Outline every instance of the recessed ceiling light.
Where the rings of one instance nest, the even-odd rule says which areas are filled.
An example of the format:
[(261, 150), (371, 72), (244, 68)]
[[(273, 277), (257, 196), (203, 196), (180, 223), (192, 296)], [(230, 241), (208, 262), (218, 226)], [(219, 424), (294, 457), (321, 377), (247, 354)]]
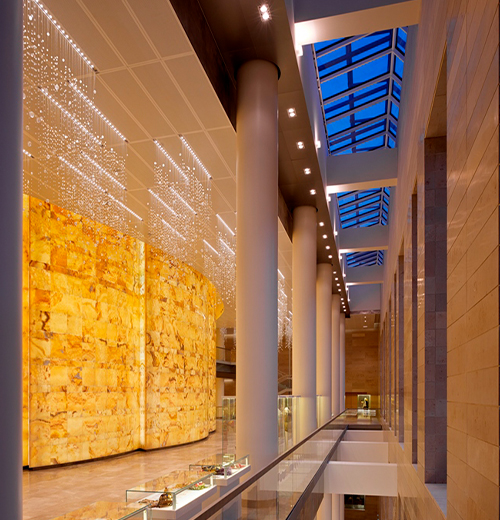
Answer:
[(288, 108), (288, 110), (287, 110), (289, 118), (291, 118), (296, 117), (296, 113), (295, 108)]
[(268, 21), (271, 17), (269, 8), (268, 4), (262, 4), (259, 8), (259, 12), (262, 20), (264, 21)]
[(322, 227), (324, 226), (324, 222), (319, 222), (319, 226)]
[(328, 258), (331, 259), (332, 259), (332, 255), (328, 255)]
[(328, 237), (325, 233), (323, 236), (323, 239), (327, 239)]
[(338, 281), (338, 277), (336, 277), (335, 280)]
[(309, 168), (305, 168), (304, 170), (304, 174), (308, 175), (311, 174), (311, 169)]
[(300, 141), (295, 144), (297, 144), (297, 148), (300, 150), (304, 149), (305, 147), (304, 142)]
[(330, 246), (327, 245), (326, 248), (328, 250), (330, 250)]
[(316, 194), (316, 190), (315, 189), (311, 189), (310, 192), (311, 195), (315, 195)]

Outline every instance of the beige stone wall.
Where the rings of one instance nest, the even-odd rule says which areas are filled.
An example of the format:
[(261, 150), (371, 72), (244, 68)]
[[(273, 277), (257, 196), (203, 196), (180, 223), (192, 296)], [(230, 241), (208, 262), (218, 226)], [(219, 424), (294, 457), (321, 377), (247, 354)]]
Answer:
[[(425, 385), (425, 352), (421, 347), (416, 360), (412, 349), (416, 340), (413, 331), (420, 337), (420, 346), (426, 335), (425, 305), (426, 279), (421, 267), (417, 277), (417, 300), (412, 287), (414, 276), (412, 256), (425, 254), (425, 233), (419, 233), (416, 248), (412, 248), (412, 221), (424, 217), (411, 212), (417, 177), (424, 172), (424, 140), (441, 64), (446, 49), (447, 125), (447, 271), (446, 275), (447, 305), (447, 519), (452, 520), (478, 519), (495, 520), (499, 519), (499, 300), (498, 281), (499, 207), (498, 184), (499, 146), (499, 33), (498, 0), (422, 0), (422, 17), (418, 30), (410, 30), (398, 140), (399, 158), (398, 184), (391, 216), (389, 253), (386, 262), (381, 315), (390, 320), (389, 301), (394, 301), (393, 281), (402, 244), (405, 253), (404, 292), (404, 449), (393, 439), (390, 450), (391, 460), (399, 464), (398, 479), (399, 499), (390, 504), (397, 518), (440, 519), (444, 516), (425, 483), (426, 415), (429, 419), (429, 386)], [(418, 440), (416, 470), (413, 466), (415, 435)], [(415, 362), (418, 366), (418, 385), (414, 386)], [(415, 391), (418, 395), (417, 418), (415, 414)], [(382, 351), (381, 360), (388, 356)], [(416, 419), (420, 427), (415, 431)], [(386, 350), (386, 341), (380, 344)]]
[(375, 408), (379, 406), (379, 398), (380, 392), (379, 383), (378, 332), (374, 331), (358, 332), (348, 332), (346, 334), (345, 350), (346, 348), (345, 357), (346, 369), (345, 376), (346, 408), (353, 408), (357, 407), (357, 394), (371, 394), (372, 398), (371, 407)]
[(207, 279), (186, 265), (171, 259), (157, 250), (146, 257), (144, 243), (88, 219), (34, 198), (25, 197), (23, 289), (23, 361), (23, 464), (38, 467), (98, 458), (142, 448), (154, 448), (190, 442), (204, 437), (215, 428), (215, 322), (220, 305), (215, 289)]

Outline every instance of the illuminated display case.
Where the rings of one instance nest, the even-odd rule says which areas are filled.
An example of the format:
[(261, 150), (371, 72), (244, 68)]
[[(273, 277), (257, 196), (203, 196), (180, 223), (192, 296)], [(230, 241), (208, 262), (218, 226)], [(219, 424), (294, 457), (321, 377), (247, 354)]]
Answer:
[(287, 396), (278, 396), (278, 431), (279, 451), (282, 453), (292, 447), (298, 437), (296, 429), (298, 424), (297, 418), (298, 404), (298, 397), (286, 395)]
[(240, 458), (236, 459), (235, 455), (229, 454), (217, 454), (215, 455), (201, 460), (196, 463), (189, 466), (190, 470), (198, 471), (204, 473), (211, 473), (214, 477), (214, 483), (217, 485), (224, 485), (224, 481), (238, 479), (250, 470), (249, 459), (248, 455)]
[(124, 520), (128, 519), (137, 520), (150, 520), (151, 516), (151, 510), (148, 504), (128, 503), (120, 503), (101, 501), (92, 504), (58, 517), (54, 520)]
[(189, 512), (190, 515), (195, 514), (201, 507), (203, 501), (214, 494), (217, 489), (213, 480), (213, 473), (205, 474), (200, 469), (192, 469), (180, 471), (174, 471), (165, 476), (144, 483), (127, 490), (126, 495), (127, 502), (135, 502), (148, 505), (152, 508), (152, 518), (175, 519), (185, 515)]

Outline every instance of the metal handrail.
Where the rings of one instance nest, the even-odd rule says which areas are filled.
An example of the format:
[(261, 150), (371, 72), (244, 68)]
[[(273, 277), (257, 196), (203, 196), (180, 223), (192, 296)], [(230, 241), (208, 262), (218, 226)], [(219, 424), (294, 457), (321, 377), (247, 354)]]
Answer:
[[(331, 423), (337, 419), (344, 412), (341, 412), (322, 426), (318, 428), (301, 441), (278, 457), (262, 469), (256, 473), (247, 480), (222, 497), (213, 504), (201, 511), (198, 515), (194, 516), (191, 520), (208, 520), (216, 513), (247, 489), (267, 473), (308, 441), (319, 432), (327, 427)], [(333, 454), (340, 441), (337, 440), (327, 456), (326, 464)], [(339, 438), (343, 438), (347, 429), (347, 425)], [(304, 492), (304, 493), (309, 489), (309, 485)], [(325, 461), (320, 468), (324, 467)], [(317, 477), (317, 472), (313, 479)]]

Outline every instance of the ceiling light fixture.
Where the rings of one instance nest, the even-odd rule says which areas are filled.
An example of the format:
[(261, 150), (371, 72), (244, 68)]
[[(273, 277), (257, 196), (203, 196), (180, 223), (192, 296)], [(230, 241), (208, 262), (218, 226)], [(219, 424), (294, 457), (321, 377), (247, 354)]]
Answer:
[(259, 13), (261, 18), (263, 22), (270, 20), (271, 18), (271, 16), (268, 4), (262, 4), (259, 8)]
[(324, 222), (319, 222), (319, 226), (322, 227), (324, 226)]
[(289, 118), (293, 118), (297, 116), (295, 108), (288, 108), (287, 113), (288, 111), (288, 116)]
[(323, 239), (327, 239), (328, 237), (325, 233), (323, 236)]
[(321, 147), (321, 142), (320, 140), (316, 140), (315, 145), (316, 145), (316, 149), (320, 149)]
[(298, 149), (301, 150), (305, 148), (304, 142), (300, 141), (296, 143)]
[(330, 246), (328, 244), (326, 247), (327, 250), (330, 250)]
[(219, 254), (212, 245), (211, 245), (204, 239), (203, 238), (203, 243), (207, 246), (218, 256), (219, 256)]
[(310, 192), (311, 195), (315, 195), (316, 194), (316, 190), (315, 189), (311, 189)]
[(304, 168), (304, 174), (307, 175), (311, 174), (311, 169), (309, 168)]
[(211, 181), (212, 177), (208, 171), (189, 144), (185, 138), (181, 135), (179, 135), (180, 140), (191, 154), (197, 163), (208, 178)]
[(216, 215), (218, 219), (229, 232), (232, 236), (235, 236), (235, 233), (226, 223), (220, 216), (221, 215), (217, 214)]
[(332, 255), (328, 255), (328, 258), (331, 259), (333, 258)]

